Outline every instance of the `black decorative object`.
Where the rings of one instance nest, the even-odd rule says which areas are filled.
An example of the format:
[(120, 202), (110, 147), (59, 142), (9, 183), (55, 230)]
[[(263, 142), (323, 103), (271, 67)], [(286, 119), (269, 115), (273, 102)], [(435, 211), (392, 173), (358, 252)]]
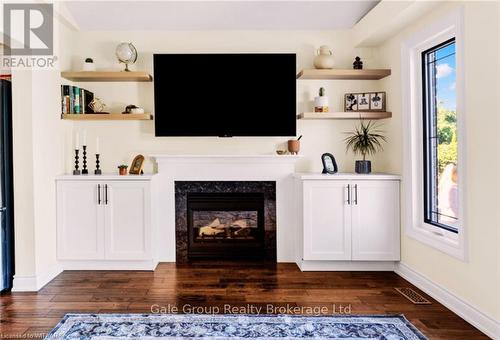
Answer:
[(359, 174), (367, 174), (371, 173), (371, 161), (367, 160), (356, 160), (355, 163), (355, 172)]
[(322, 173), (325, 174), (334, 174), (338, 172), (338, 167), (335, 159), (333, 155), (329, 153), (324, 153), (321, 157), (322, 162), (323, 166), (323, 170)]
[(363, 69), (363, 62), (362, 62), (360, 57), (356, 55), (355, 60), (353, 63), (353, 69)]
[(100, 169), (100, 165), (99, 154), (94, 155), (96, 156), (96, 168), (94, 172), (95, 175), (101, 175), (102, 173)]
[(79, 175), (81, 174), (79, 168), (78, 163), (79, 165), (79, 149), (75, 149), (75, 170), (73, 170), (73, 175)]
[(88, 175), (87, 162), (87, 151), (86, 153), (87, 146), (85, 145), (83, 145), (83, 156), (82, 161), (83, 159), (83, 165), (81, 173), (83, 175)]

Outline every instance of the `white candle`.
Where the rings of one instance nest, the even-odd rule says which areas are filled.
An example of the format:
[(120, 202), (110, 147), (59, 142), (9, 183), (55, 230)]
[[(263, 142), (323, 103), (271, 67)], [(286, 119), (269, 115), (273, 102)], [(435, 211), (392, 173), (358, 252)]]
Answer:
[(86, 134), (86, 130), (84, 130), (83, 133), (83, 145), (85, 146), (87, 145), (87, 141), (86, 136), (87, 138)]
[(96, 137), (96, 154), (99, 154), (99, 137)]
[(77, 131), (75, 141), (75, 150), (79, 149), (79, 134)]

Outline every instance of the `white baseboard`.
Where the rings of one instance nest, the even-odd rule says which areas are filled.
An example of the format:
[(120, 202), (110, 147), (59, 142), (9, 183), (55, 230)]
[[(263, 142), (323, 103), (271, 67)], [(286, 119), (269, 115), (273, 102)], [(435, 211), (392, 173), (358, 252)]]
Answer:
[(414, 285), (468, 322), (493, 339), (500, 339), (500, 322), (482, 312), (473, 306), (458, 297), (449, 291), (444, 287), (432, 281), (425, 276), (414, 270), (405, 264), (401, 262), (396, 265), (394, 271), (399, 275)]
[(47, 271), (42, 273), (38, 273), (37, 275), (27, 276), (14, 275), (13, 285), (12, 292), (34, 292), (38, 291), (62, 272), (62, 268), (59, 266), (54, 266)]
[(301, 271), (394, 271), (395, 262), (391, 261), (309, 261), (301, 260), (297, 262), (297, 264)]
[(158, 264), (158, 262), (151, 260), (139, 260), (135, 261), (125, 260), (60, 260), (59, 263), (63, 270), (133, 270), (154, 271)]

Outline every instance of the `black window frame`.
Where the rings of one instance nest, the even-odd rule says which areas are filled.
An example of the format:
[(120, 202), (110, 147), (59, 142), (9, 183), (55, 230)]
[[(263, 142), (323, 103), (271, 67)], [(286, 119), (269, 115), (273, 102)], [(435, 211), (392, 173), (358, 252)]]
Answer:
[(429, 62), (428, 57), (431, 53), (451, 44), (456, 43), (456, 38), (454, 37), (425, 50), (421, 53), (422, 75), (422, 93), (423, 135), (423, 174), (424, 222), (444, 230), (457, 234), (459, 232), (458, 228), (454, 227), (438, 222), (432, 218), (433, 213), (433, 199), (437, 208), (438, 185), (433, 185), (431, 178), (436, 176), (433, 164), (437, 164), (437, 146), (433, 147), (437, 142), (437, 132), (434, 136), (435, 142), (431, 142), (429, 136), (433, 128), (437, 128), (437, 107), (435, 90), (436, 88), (435, 82), (432, 86), (428, 86), (430, 80), (435, 81), (435, 69), (427, 66), (435, 60)]

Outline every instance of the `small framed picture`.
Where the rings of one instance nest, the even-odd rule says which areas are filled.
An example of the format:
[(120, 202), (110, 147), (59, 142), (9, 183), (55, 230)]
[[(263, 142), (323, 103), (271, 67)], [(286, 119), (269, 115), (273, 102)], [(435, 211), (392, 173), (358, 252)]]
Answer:
[(338, 167), (335, 159), (333, 155), (329, 153), (324, 153), (321, 157), (322, 162), (323, 166), (323, 170), (322, 173), (325, 174), (334, 174), (338, 172)]
[(385, 111), (386, 103), (386, 97), (385, 92), (377, 92), (373, 93), (370, 93), (370, 110), (373, 111)]
[(370, 110), (370, 98), (371, 94), (367, 93), (363, 93), (361, 94), (357, 94), (358, 110), (359, 111), (366, 111)]
[(345, 111), (357, 111), (358, 109), (357, 99), (357, 95), (352, 93), (348, 93), (350, 94), (345, 94), (344, 107)]
[(144, 162), (145, 159), (143, 155), (137, 155), (132, 162), (132, 163), (130, 167), (129, 174), (132, 174), (137, 175), (141, 174)]

